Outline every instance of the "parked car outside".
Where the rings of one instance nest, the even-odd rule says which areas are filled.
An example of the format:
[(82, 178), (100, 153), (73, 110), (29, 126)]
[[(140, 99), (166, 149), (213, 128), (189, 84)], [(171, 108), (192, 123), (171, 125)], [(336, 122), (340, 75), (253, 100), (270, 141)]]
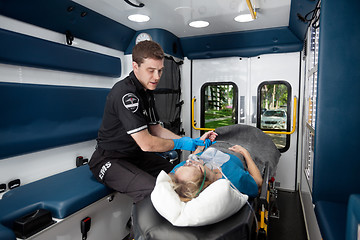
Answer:
[(261, 126), (259, 126), (263, 129), (275, 129), (286, 130), (287, 122), (287, 114), (285, 110), (281, 109), (275, 109), (271, 110), (266, 110), (261, 116)]

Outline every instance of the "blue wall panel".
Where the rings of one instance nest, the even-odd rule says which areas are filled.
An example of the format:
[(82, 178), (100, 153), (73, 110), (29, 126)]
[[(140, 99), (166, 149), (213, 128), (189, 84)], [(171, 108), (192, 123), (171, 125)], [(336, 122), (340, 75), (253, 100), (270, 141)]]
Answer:
[(152, 39), (152, 40), (160, 44), (162, 47), (165, 53), (178, 58), (183, 59), (184, 56), (182, 50), (179, 39), (178, 37), (168, 31), (161, 29), (149, 29), (142, 31), (138, 31), (134, 36), (125, 52), (125, 54), (130, 54), (132, 53), (132, 49), (135, 45), (135, 42), (137, 35), (143, 32), (149, 33)]
[(311, 19), (312, 15), (311, 11), (315, 8), (318, 1), (316, 0), (292, 0), (291, 3), (289, 27), (293, 33), (297, 36), (297, 38), (302, 40), (305, 39), (308, 25), (309, 25), (309, 22), (304, 22), (299, 19), (298, 14), (305, 18), (305, 16), (309, 13), (310, 13), (307, 17), (308, 20)]
[(360, 16), (358, 12), (360, 2), (356, 0), (343, 1), (331, 0), (322, 1), (320, 22), (321, 26), (319, 38), (318, 92), (314, 164), (313, 197), (314, 203), (321, 200), (347, 203), (350, 193), (360, 193), (360, 158), (359, 154), (360, 132), (360, 99), (359, 95), (360, 83)]
[(0, 126), (0, 159), (65, 145), (95, 139), (101, 123), (107, 94), (111, 89), (64, 86), (57, 86), (0, 82), (0, 107), (1, 111)]
[(82, 73), (114, 77), (120, 77), (121, 73), (121, 63), (119, 58), (114, 57), (85, 50), (61, 44), (56, 43), (41, 39), (21, 34), (2, 29), (0, 29), (0, 62), (8, 64), (21, 65), (33, 67), (45, 68), (66, 71)]
[[(135, 32), (134, 30), (119, 23), (100, 14), (70, 0), (34, 0), (30, 1), (26, 0), (0, 0), (0, 14), (25, 22), (64, 34), (64, 40), (66, 31), (70, 31), (74, 37), (82, 39), (105, 46), (122, 51), (126, 49)], [(83, 12), (87, 15), (82, 16)], [(71, 11), (67, 10), (71, 7)]]
[(190, 59), (212, 58), (219, 57), (228, 57), (232, 56), (247, 57), (253, 57), (261, 54), (291, 52), (301, 51), (303, 44), (286, 26), (282, 28), (274, 28), (270, 29), (239, 32), (220, 34), (182, 38), (180, 40), (184, 55)]

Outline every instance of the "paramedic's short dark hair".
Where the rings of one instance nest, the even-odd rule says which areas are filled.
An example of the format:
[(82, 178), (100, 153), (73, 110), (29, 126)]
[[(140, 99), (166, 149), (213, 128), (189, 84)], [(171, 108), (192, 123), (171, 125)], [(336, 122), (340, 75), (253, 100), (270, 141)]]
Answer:
[(147, 41), (142, 41), (135, 45), (132, 52), (132, 61), (137, 63), (140, 66), (144, 61), (144, 59), (149, 58), (153, 59), (160, 60), (164, 59), (164, 52), (160, 45), (154, 41), (150, 41), (146, 40)]

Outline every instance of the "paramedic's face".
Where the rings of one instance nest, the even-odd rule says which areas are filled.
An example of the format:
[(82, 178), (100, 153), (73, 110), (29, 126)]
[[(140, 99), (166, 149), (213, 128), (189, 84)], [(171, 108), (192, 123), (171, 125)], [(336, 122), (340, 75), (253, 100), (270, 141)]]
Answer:
[(160, 78), (162, 74), (164, 66), (164, 61), (163, 59), (161, 60), (149, 58), (145, 58), (143, 64), (142, 62), (139, 66), (136, 62), (133, 62), (133, 67), (134, 73), (137, 78), (143, 86), (145, 90), (155, 90), (160, 80)]
[(190, 160), (187, 160), (186, 164), (185, 164), (177, 169), (175, 172), (175, 178), (179, 181), (181, 182), (194, 181), (202, 176), (203, 172), (203, 167), (201, 163), (194, 161)]

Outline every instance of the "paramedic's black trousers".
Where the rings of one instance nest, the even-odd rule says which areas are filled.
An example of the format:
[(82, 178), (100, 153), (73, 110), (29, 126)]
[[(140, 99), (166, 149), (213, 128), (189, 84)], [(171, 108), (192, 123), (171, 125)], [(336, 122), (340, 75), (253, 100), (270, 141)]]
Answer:
[(150, 195), (155, 185), (156, 178), (162, 169), (163, 170), (168, 173), (172, 170), (173, 166), (169, 161), (155, 153), (149, 152), (138, 152), (130, 154), (125, 154), (120, 152), (103, 150), (98, 146), (91, 158), (89, 165), (92, 172), (96, 179), (107, 186), (121, 193), (129, 195), (135, 203)]

